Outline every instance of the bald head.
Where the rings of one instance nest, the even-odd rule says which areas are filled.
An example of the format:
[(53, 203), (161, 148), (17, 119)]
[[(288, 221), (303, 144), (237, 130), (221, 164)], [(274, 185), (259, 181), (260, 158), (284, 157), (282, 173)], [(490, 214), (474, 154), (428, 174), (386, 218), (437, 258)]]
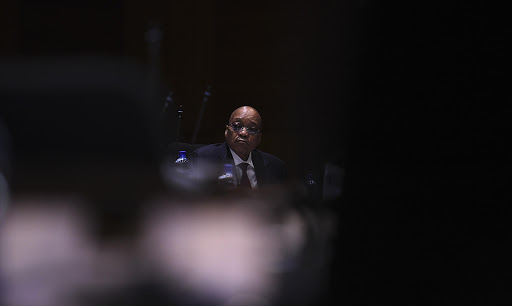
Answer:
[(250, 117), (251, 117), (257, 122), (259, 130), (260, 128), (261, 130), (262, 121), (261, 117), (258, 111), (254, 108), (250, 106), (242, 106), (236, 109), (235, 110), (231, 115), (228, 123), (232, 123), (235, 118)]
[[(230, 116), (229, 123), (226, 127), (225, 134), (226, 141), (228, 145), (238, 156), (244, 160), (248, 159), (250, 153), (259, 145), (261, 138), (261, 134), (262, 120), (260, 115), (257, 110), (249, 106), (243, 106), (236, 109)], [(236, 129), (233, 128), (234, 125)]]

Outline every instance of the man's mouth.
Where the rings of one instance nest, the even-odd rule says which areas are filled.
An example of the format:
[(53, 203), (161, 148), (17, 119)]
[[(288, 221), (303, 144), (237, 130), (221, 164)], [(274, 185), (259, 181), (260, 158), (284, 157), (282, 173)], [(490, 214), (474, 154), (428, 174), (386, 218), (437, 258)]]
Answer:
[(236, 142), (239, 142), (247, 144), (249, 143), (245, 140), (243, 139), (236, 139)]

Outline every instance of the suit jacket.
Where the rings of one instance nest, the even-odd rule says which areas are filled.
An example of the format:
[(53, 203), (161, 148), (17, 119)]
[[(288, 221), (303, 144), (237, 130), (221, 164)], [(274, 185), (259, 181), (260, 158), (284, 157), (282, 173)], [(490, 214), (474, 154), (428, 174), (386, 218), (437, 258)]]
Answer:
[[(284, 162), (277, 157), (259, 150), (252, 150), (252, 159), (258, 184), (258, 186), (262, 186), (272, 184), (284, 183), (287, 177), (287, 172)], [(193, 164), (198, 161), (205, 161), (216, 164), (218, 166), (216, 175), (222, 175), (224, 164), (229, 163), (234, 164), (233, 157), (226, 142), (222, 143), (207, 145), (192, 152), (190, 159)]]

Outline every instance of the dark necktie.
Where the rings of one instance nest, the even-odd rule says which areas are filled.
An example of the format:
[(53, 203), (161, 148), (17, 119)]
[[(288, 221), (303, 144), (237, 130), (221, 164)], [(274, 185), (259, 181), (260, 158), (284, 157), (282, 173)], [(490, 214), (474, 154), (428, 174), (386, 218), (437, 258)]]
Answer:
[(242, 172), (242, 176), (240, 182), (240, 186), (252, 188), (247, 174), (247, 168), (249, 164), (247, 163), (240, 163), (238, 166), (241, 168)]

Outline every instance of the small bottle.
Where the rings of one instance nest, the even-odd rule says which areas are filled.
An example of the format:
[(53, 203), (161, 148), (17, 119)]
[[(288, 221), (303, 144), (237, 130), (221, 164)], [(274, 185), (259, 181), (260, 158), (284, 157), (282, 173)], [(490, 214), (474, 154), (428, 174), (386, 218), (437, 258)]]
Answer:
[(189, 170), (190, 166), (189, 161), (186, 157), (186, 151), (179, 151), (179, 155), (175, 162), (176, 169), (179, 171), (184, 171)]
[(218, 183), (224, 185), (235, 185), (235, 181), (233, 173), (233, 165), (231, 164), (225, 164), (224, 167), (224, 173), (220, 176), (218, 178)]
[(310, 173), (308, 173), (305, 177), (305, 184), (308, 186), (312, 186), (316, 185), (316, 183), (313, 178), (313, 175)]
[(314, 179), (312, 174), (310, 173), (308, 173), (305, 177), (305, 187), (306, 197), (310, 199), (316, 199), (318, 196), (318, 185), (316, 181)]

